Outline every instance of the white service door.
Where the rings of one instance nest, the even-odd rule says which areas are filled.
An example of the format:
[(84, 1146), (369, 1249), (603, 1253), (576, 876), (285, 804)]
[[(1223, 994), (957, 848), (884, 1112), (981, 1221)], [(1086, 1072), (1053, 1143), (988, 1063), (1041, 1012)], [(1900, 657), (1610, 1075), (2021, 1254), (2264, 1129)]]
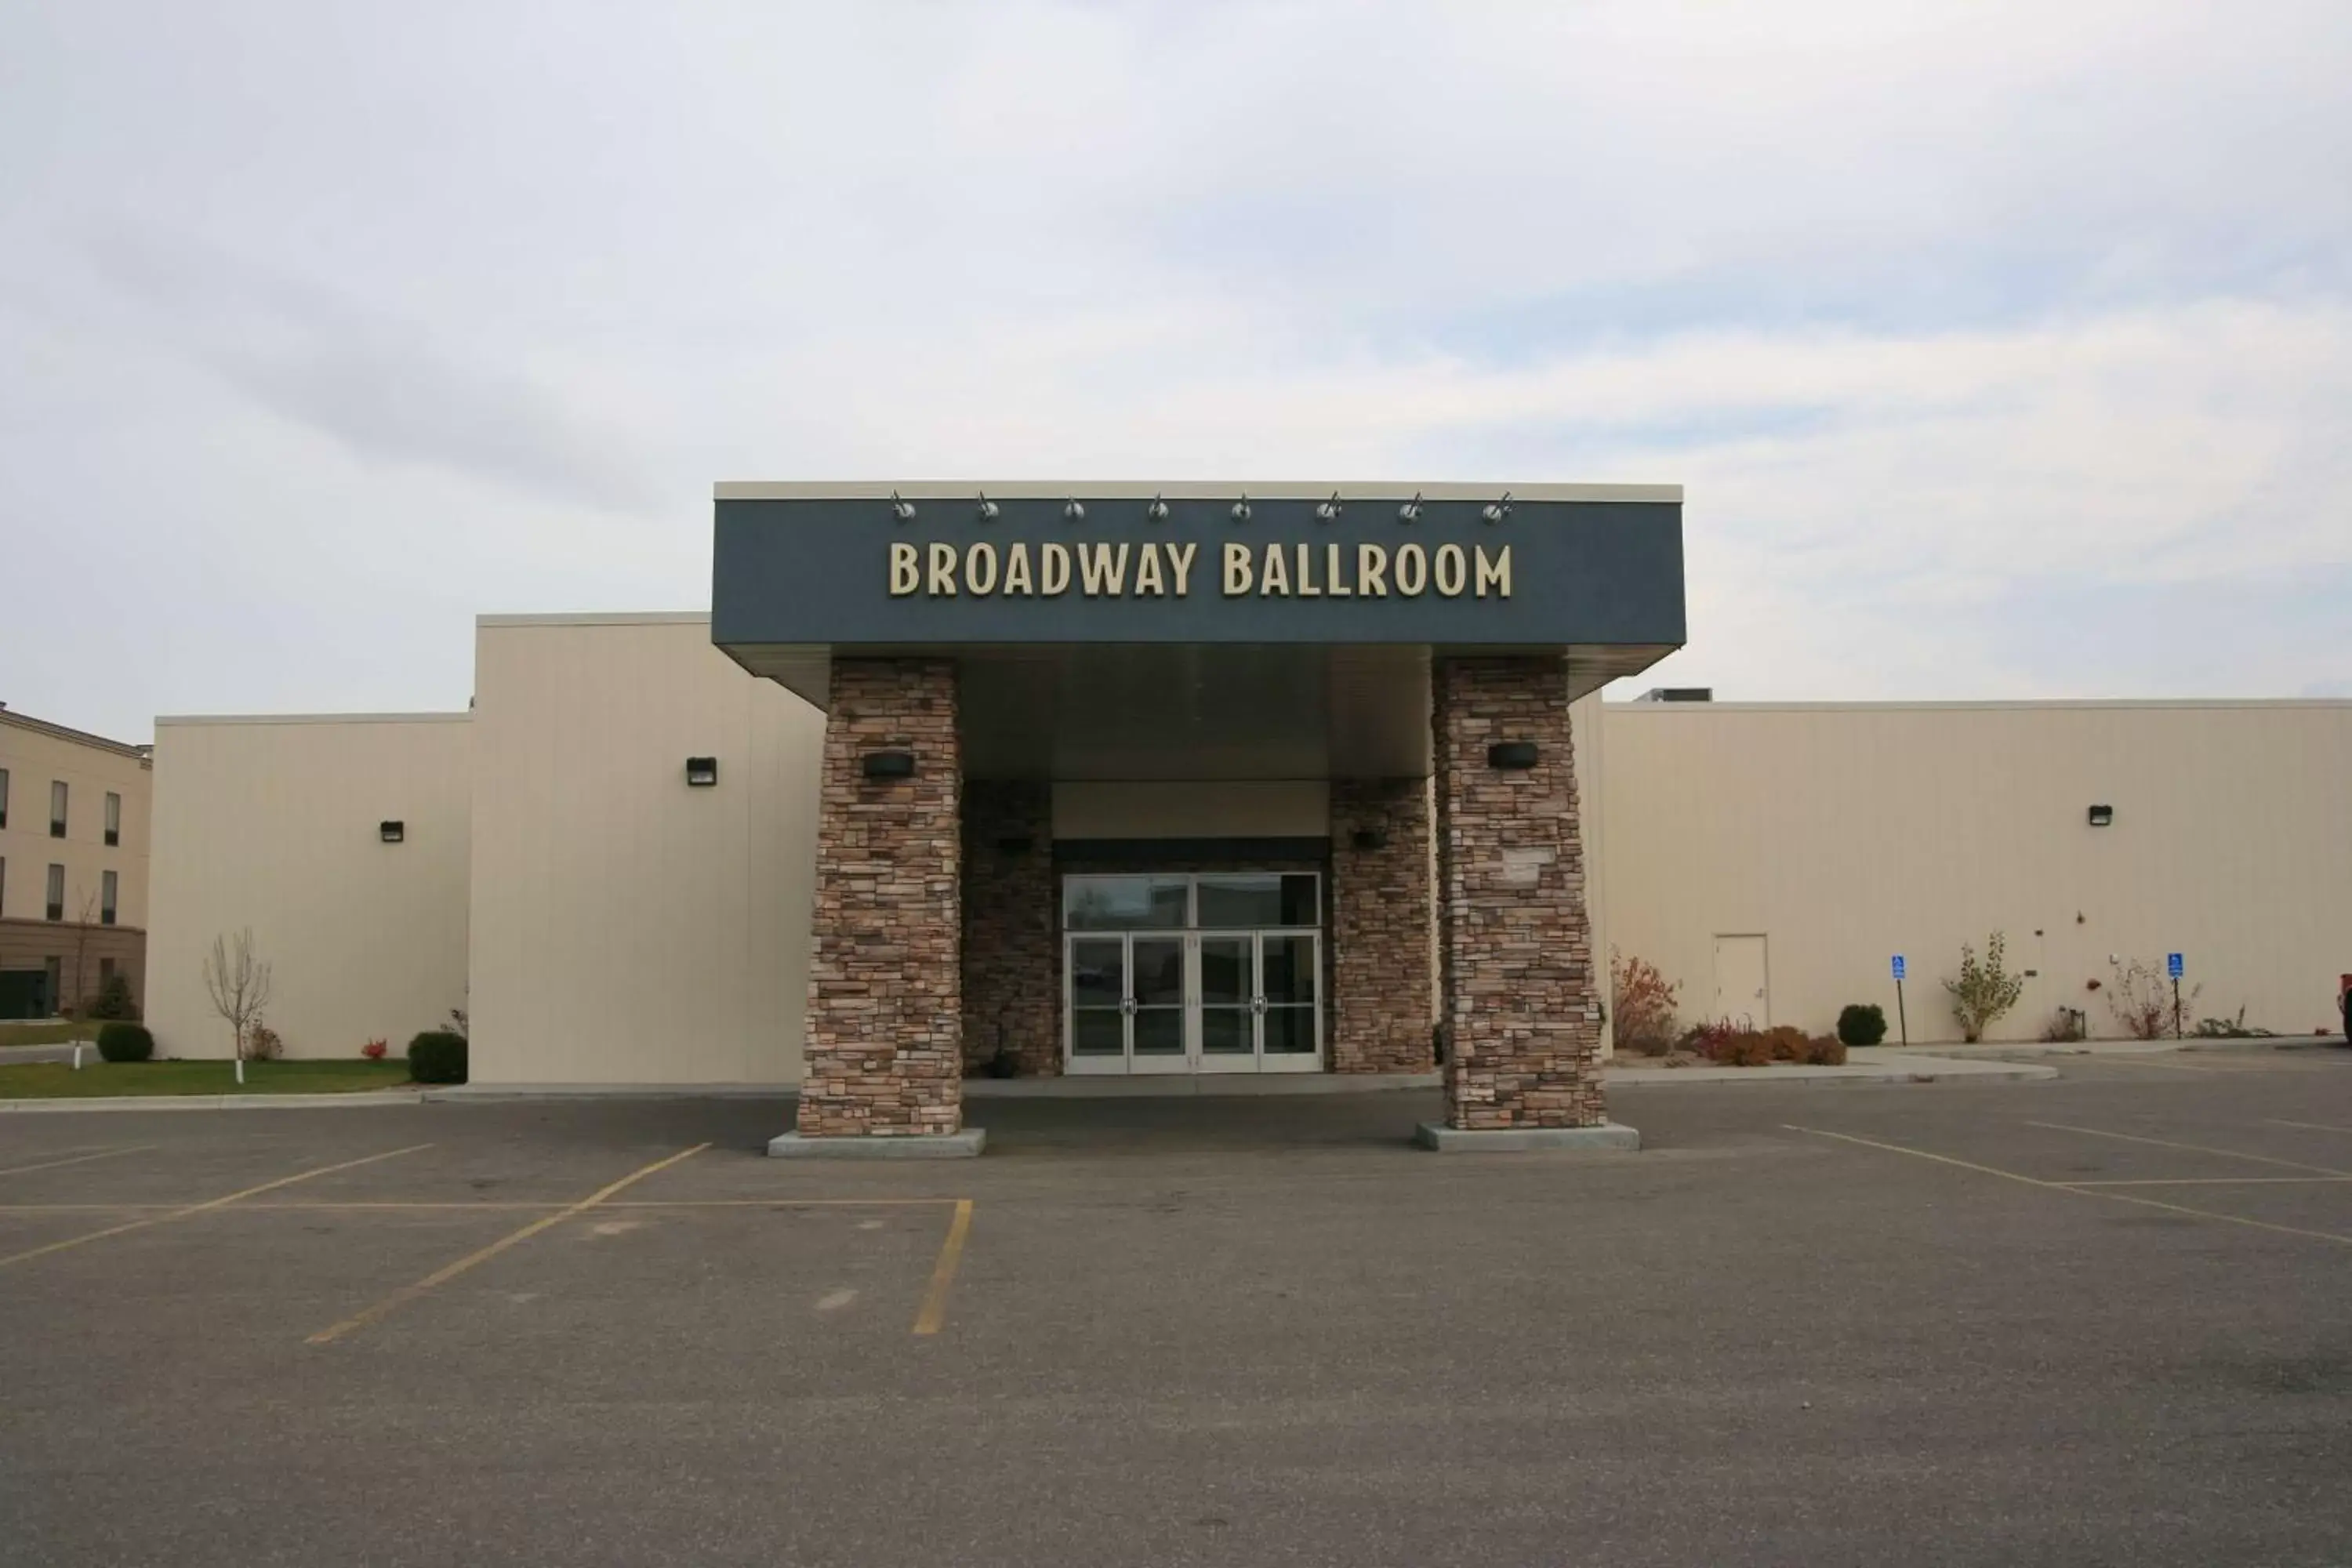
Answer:
[(1716, 998), (1713, 1017), (1759, 1029), (1770, 1027), (1766, 937), (1759, 935), (1718, 935), (1715, 940)]

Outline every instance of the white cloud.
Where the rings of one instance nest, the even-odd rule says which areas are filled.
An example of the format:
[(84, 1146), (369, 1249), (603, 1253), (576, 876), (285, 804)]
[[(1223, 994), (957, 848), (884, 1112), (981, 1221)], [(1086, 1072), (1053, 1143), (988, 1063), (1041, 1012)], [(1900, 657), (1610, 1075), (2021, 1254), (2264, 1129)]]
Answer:
[[(472, 610), (698, 604), (708, 591), (708, 483), (718, 477), (995, 474), (1679, 479), (1688, 486), (1693, 647), (1661, 673), (1771, 696), (2323, 689), (2352, 679), (2339, 610), (2352, 586), (2352, 188), (2336, 165), (2352, 138), (2352, 11), (2337, 4), (1788, 4), (1765, 10), (1653, 4), (710, 6), (583, 15), (573, 6), (417, 5), (398, 9), (93, 3), (0, 19), (0, 520), (14, 570), (102, 592), (107, 637), (78, 594), (11, 615), (0, 638), (16, 706), (134, 733), (154, 710), (462, 701)], [(2233, 626), (2149, 641), (2140, 631), (2219, 606)]]

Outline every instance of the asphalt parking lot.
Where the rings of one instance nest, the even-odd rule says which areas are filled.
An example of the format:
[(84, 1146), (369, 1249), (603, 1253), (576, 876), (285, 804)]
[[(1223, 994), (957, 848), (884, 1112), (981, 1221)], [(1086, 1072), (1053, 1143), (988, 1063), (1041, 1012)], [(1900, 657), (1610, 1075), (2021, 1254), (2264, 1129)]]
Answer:
[(739, 1100), (47, 1115), (0, 1118), (0, 1562), (55, 1563), (2339, 1563), (2352, 1558), (2352, 1051), (2304, 1048), (2066, 1061), (2060, 1081), (1974, 1086), (1670, 1088), (1621, 1092), (1612, 1109), (1649, 1141), (1641, 1155), (1429, 1155), (1403, 1142), (1436, 1097), (1423, 1092), (1239, 1100), (973, 1100), (992, 1148), (980, 1162), (853, 1166), (764, 1159), (783, 1103)]

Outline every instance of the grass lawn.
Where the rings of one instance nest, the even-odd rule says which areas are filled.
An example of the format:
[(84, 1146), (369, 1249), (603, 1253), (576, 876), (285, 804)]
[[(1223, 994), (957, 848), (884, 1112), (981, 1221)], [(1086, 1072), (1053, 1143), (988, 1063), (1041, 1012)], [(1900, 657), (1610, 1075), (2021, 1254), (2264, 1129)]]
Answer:
[(95, 1038), (96, 1023), (84, 1027), (68, 1021), (54, 1020), (32, 1021), (0, 1021), (0, 1047), (47, 1045), (70, 1042), (79, 1031), (84, 1038)]
[(67, 1063), (0, 1064), (0, 1099), (245, 1093), (310, 1093), (362, 1091), (401, 1086), (409, 1080), (404, 1061), (306, 1060), (247, 1062), (246, 1085), (240, 1090), (234, 1079), (233, 1064), (226, 1061), (163, 1061), (110, 1064), (97, 1060), (92, 1050), (78, 1073)]

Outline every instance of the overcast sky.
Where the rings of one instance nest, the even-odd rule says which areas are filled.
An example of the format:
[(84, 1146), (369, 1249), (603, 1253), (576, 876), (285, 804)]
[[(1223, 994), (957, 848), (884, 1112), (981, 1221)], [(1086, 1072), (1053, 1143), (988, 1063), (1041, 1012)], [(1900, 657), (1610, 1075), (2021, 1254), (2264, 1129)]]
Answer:
[(1667, 481), (1686, 485), (1691, 645), (1648, 677), (1750, 699), (2352, 694), (2352, 4), (2080, 0), (1627, 5), (662, 5), (6, 0), (0, 4), (0, 701), (59, 721), (144, 740), (155, 712), (462, 708), (477, 612), (707, 607), (711, 481), (723, 478), (1220, 478)]

